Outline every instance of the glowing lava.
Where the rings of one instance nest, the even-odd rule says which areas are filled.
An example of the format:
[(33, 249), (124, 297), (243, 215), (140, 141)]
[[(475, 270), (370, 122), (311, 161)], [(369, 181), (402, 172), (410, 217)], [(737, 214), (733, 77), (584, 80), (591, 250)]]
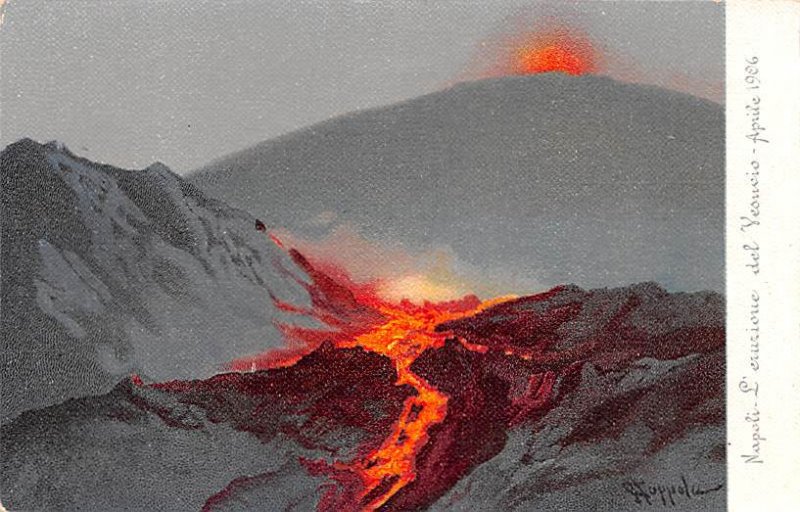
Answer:
[(385, 323), (366, 333), (342, 344), (343, 347), (359, 347), (388, 357), (394, 362), (398, 375), (397, 385), (410, 384), (418, 394), (406, 400), (403, 411), (391, 434), (380, 447), (363, 459), (349, 465), (339, 465), (340, 469), (347, 467), (360, 474), (364, 488), (359, 498), (360, 506), (367, 510), (374, 510), (382, 505), (399, 490), (416, 478), (415, 459), (420, 449), (428, 442), (428, 429), (443, 420), (447, 412), (447, 395), (439, 391), (424, 379), (410, 371), (411, 364), (428, 348), (441, 348), (449, 334), (434, 331), (435, 327), (443, 322), (471, 315), (506, 299), (502, 298), (479, 303), (474, 297), (457, 303), (426, 304), (422, 306), (416, 306), (406, 303), (399, 307), (383, 304), (379, 306), (379, 311), (388, 319)]
[[(279, 325), (288, 341), (296, 343), (293, 348), (283, 353), (270, 353), (233, 362), (232, 368), (242, 370), (291, 365), (323, 341), (331, 342), (337, 348), (360, 348), (389, 358), (394, 364), (398, 377), (396, 386), (409, 385), (417, 392), (405, 401), (401, 415), (380, 447), (351, 462), (336, 462), (330, 468), (332, 476), (344, 472), (357, 475), (361, 485), (347, 501), (347, 509), (376, 510), (416, 477), (415, 458), (429, 440), (428, 429), (444, 420), (447, 413), (448, 396), (411, 370), (412, 363), (427, 349), (443, 347), (448, 337), (454, 337), (450, 332), (436, 332), (436, 327), (442, 323), (466, 317), (514, 297), (508, 296), (482, 302), (472, 294), (458, 300), (417, 305), (405, 299), (394, 305), (375, 292), (381, 286), (356, 285), (350, 281), (346, 273), (326, 262), (311, 261), (294, 249), (288, 249), (295, 264), (307, 274), (311, 281), (307, 282), (285, 269), (286, 273), (307, 289), (312, 302), (312, 309), (299, 308), (273, 299), (276, 306), (283, 311), (311, 315), (335, 330), (326, 331)], [(284, 245), (276, 235), (267, 233), (274, 243), (283, 249)], [(305, 349), (296, 345), (305, 341)]]
[(469, 68), (462, 76), (462, 80), (470, 80), (478, 78), (501, 77), (515, 75), (530, 75), (555, 72), (572, 75), (596, 74), (601, 72), (605, 62), (602, 54), (586, 33), (574, 26), (569, 26), (558, 20), (552, 19), (545, 19), (530, 23), (521, 23), (509, 33), (499, 34), (484, 41)]
[(587, 39), (577, 34), (561, 30), (532, 35), (519, 43), (511, 59), (510, 66), (510, 73), (524, 75), (549, 72), (561, 72), (573, 75), (580, 75), (596, 71), (596, 56), (592, 45)]
[(547, 72), (562, 72), (574, 75), (580, 75), (585, 73), (588, 67), (584, 61), (577, 55), (566, 48), (553, 45), (542, 48), (524, 49), (519, 52), (517, 69), (523, 74), (531, 74)]

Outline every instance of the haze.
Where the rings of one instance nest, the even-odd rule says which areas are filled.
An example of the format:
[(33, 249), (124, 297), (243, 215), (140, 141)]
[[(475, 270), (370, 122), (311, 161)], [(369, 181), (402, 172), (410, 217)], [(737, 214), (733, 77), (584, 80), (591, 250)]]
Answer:
[(724, 71), (723, 5), (710, 2), (607, 2), (569, 3), (511, 1), (378, 2), (188, 1), (53, 2), (12, 0), (5, 8), (0, 47), (0, 142), (4, 146), (23, 137), (61, 141), (81, 156), (123, 167), (140, 168), (158, 160), (183, 174), (225, 154), (344, 113), (409, 99), (479, 75), (491, 64), (492, 50), (515, 32), (554, 19), (585, 32), (604, 55), (604, 74), (628, 81), (655, 84), (722, 103)]

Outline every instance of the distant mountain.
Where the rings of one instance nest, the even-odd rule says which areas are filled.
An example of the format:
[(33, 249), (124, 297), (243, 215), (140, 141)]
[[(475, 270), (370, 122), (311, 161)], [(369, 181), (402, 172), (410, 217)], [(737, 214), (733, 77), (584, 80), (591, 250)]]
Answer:
[[(443, 347), (426, 349), (411, 368), (448, 397), (446, 417), (429, 429), (429, 440), (416, 458), (416, 479), (399, 490), (380, 510), (639, 511), (647, 501), (661, 508), (660, 488), (674, 488), (673, 496), (664, 493), (664, 507), (685, 511), (725, 511), (725, 361), (724, 300), (716, 293), (669, 294), (653, 283), (588, 291), (569, 286), (499, 304), (475, 315), (439, 325), (438, 330), (451, 336)], [(0, 474), (3, 503), (12, 510), (108, 510), (219, 511), (359, 510), (359, 478), (347, 470), (348, 464), (382, 443), (414, 387), (396, 384), (397, 374), (391, 359), (359, 348), (338, 348), (325, 343), (289, 367), (254, 372), (223, 374), (209, 379), (149, 384), (126, 379), (109, 393), (25, 413), (2, 428)]]
[(567, 282), (587, 287), (610, 286), (653, 280), (672, 290), (724, 290), (724, 110), (719, 104), (653, 87), (621, 83), (604, 77), (543, 74), (533, 76), (500, 78), (467, 83), (398, 104), (345, 115), (263, 143), (214, 162), (189, 176), (190, 181), (212, 196), (302, 234), (319, 235), (318, 218), (354, 223), (370, 239), (404, 243), (416, 251), (435, 245), (450, 245), (463, 264), (495, 279), (511, 283), (519, 293)]
[(272, 321), (280, 317), (269, 299), (270, 292), (300, 305), (309, 301), (299, 285), (275, 272), (275, 262), (289, 263), (284, 254), (255, 229), (255, 218), (209, 197), (159, 163), (140, 171), (128, 171), (86, 161), (54, 143), (44, 145), (24, 139), (5, 148), (0, 157), (2, 185), (2, 356), (2, 416), (3, 422), (24, 410), (44, 407), (74, 397), (107, 392), (124, 376), (136, 371), (157, 380), (211, 376), (233, 358), (283, 344)]

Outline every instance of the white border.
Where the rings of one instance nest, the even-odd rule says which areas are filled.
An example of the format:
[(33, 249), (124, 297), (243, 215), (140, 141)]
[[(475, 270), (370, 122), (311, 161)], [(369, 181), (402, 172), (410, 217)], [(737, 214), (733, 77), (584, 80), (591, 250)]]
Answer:
[[(800, 511), (800, 114), (800, 2), (785, 0), (733, 0), (726, 3), (726, 74), (727, 160), (726, 165), (727, 223), (726, 234), (727, 306), (728, 508), (732, 511)], [(751, 297), (755, 290), (758, 294), (758, 370), (751, 366)], [(749, 206), (753, 198), (751, 160), (758, 159), (758, 214), (755, 220)], [(759, 271), (757, 275), (745, 265), (752, 262), (752, 252), (743, 248), (758, 243)], [(768, 142), (755, 143), (745, 135), (753, 133), (754, 114), (763, 130), (757, 129)], [(742, 455), (754, 455), (752, 434), (757, 423), (759, 436), (759, 457), (748, 462)], [(759, 88), (747, 90), (747, 74), (757, 74)], [(742, 216), (760, 223), (742, 230)], [(746, 59), (758, 58), (757, 66), (748, 69)], [(742, 392), (740, 385), (752, 389), (757, 383), (759, 392)], [(758, 101), (758, 113), (752, 106)]]

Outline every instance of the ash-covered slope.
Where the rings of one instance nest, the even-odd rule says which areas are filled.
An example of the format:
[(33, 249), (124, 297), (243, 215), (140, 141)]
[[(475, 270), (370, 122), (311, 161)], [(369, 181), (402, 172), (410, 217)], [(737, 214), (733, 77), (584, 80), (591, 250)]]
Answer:
[(336, 350), (325, 344), (290, 368), (248, 373), (221, 374), (205, 381), (176, 382), (147, 386), (126, 379), (106, 395), (72, 400), (43, 410), (26, 412), (2, 429), (2, 461), (0, 465), (0, 499), (9, 510), (176, 511), (251, 510), (312, 510), (325, 491), (325, 479), (308, 469), (323, 461), (352, 459), (361, 448), (380, 444), (412, 389), (395, 385), (397, 376), (389, 359), (357, 349)]
[[(442, 348), (426, 350), (411, 368), (448, 396), (447, 417), (429, 430), (430, 438), (416, 459), (416, 479), (398, 491), (380, 510), (502, 510), (535, 511), (592, 510), (615, 512), (641, 510), (646, 498), (631, 493), (631, 485), (690, 486), (692, 497), (675, 494), (675, 510), (725, 510), (724, 303), (715, 293), (669, 294), (653, 283), (622, 288), (586, 291), (571, 286), (501, 304), (471, 317), (439, 327), (453, 336)], [(343, 349), (324, 344), (291, 367), (248, 374), (228, 374), (201, 381), (143, 385), (125, 382), (110, 393), (24, 414), (2, 429), (2, 500), (7, 505), (30, 511), (57, 508), (107, 510), (112, 503), (156, 504), (159, 510), (318, 510), (356, 510), (360, 481), (340, 464), (378, 444), (399, 414), (402, 401), (414, 389), (396, 385), (391, 360), (359, 349)], [(647, 498), (661, 507), (659, 492)], [(126, 485), (133, 477), (141, 486)]]
[(286, 256), (254, 229), (255, 218), (212, 199), (159, 163), (137, 172), (91, 163), (52, 143), (44, 145), (26, 139), (6, 147), (0, 158), (2, 177), (2, 417), (4, 421), (21, 411), (50, 405), (70, 398), (105, 392), (133, 370), (158, 380), (209, 376), (232, 358), (282, 344), (272, 321), (278, 316), (268, 299), (268, 290), (299, 305), (308, 302), (297, 283), (281, 278), (272, 264), (278, 260), (289, 266)]
[[(451, 453), (480, 451), (487, 462), (456, 482), (430, 510), (512, 510), (519, 511), (602, 510), (618, 512), (640, 510), (647, 502), (684, 511), (725, 509), (725, 310), (723, 298), (716, 293), (670, 294), (652, 282), (623, 288), (586, 291), (571, 285), (499, 305), (475, 316), (439, 327), (473, 344), (489, 348), (486, 355), (476, 355), (456, 343), (436, 352), (430, 351), (415, 362), (415, 371), (469, 406), (471, 396), (486, 396), (486, 402), (497, 403), (497, 389), (508, 390), (504, 414), (491, 416), (480, 429), (473, 429)], [(673, 498), (650, 494), (651, 486), (675, 487)], [(438, 435), (453, 438), (465, 422), (454, 421)], [(683, 481), (697, 492), (691, 497), (676, 494)], [(434, 472), (439, 453), (423, 458)], [(437, 479), (447, 478), (447, 471), (437, 471)], [(402, 510), (409, 505), (401, 501), (395, 509)], [(635, 493), (640, 485), (647, 497)]]
[(314, 234), (316, 219), (330, 219), (333, 211), (341, 222), (352, 222), (369, 238), (402, 242), (417, 249), (445, 245), (488, 278), (504, 277), (522, 292), (569, 282), (592, 288), (655, 280), (673, 291), (723, 290), (724, 110), (717, 104), (658, 88), (624, 83), (597, 76), (571, 76), (558, 73), (485, 80), (467, 83), (395, 105), (349, 114), (263, 143), (207, 165), (188, 178), (204, 192), (258, 215), (272, 214), (275, 222), (296, 232)]

